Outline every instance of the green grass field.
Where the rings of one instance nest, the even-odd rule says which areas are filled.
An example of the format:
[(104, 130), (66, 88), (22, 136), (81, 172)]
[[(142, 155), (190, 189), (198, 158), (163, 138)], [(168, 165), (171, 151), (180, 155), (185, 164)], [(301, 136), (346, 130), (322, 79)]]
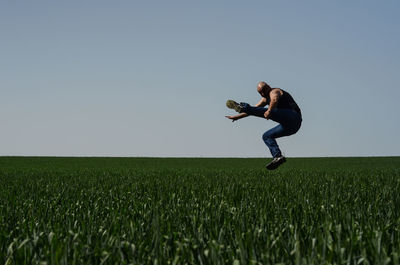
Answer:
[(276, 171), (266, 171), (264, 167), (268, 159), (156, 158), (62, 158), (0, 157), (0, 264), (237, 264), (399, 264), (400, 248), (400, 157), (370, 158), (293, 158)]

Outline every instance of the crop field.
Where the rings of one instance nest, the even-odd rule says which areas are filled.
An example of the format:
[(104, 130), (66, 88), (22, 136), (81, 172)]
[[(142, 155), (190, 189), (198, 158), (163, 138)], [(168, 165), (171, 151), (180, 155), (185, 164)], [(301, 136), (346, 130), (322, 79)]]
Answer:
[(288, 162), (275, 171), (267, 171), (264, 167), (268, 159), (242, 158), (70, 158), (42, 157), (0, 157), (0, 264), (228, 264), (399, 264), (400, 248), (400, 157), (364, 158), (289, 158)]

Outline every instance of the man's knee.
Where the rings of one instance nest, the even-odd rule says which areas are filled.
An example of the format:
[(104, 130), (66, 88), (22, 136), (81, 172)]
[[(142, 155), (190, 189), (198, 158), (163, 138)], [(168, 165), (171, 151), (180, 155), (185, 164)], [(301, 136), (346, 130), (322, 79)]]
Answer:
[(271, 134), (271, 132), (270, 134), (267, 130), (267, 132), (265, 132), (262, 136), (263, 141), (265, 142), (269, 142), (274, 140), (274, 139)]

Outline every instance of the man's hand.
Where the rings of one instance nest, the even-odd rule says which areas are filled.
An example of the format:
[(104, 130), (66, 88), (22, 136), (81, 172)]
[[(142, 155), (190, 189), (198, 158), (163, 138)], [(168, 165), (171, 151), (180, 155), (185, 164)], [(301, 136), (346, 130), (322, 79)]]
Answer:
[(240, 114), (233, 116), (224, 116), (227, 118), (232, 120), (232, 122), (233, 122), (239, 119), (249, 116), (247, 113), (240, 113)]
[(232, 120), (233, 123), (235, 121), (239, 118), (237, 116), (224, 116), (227, 118)]
[(267, 119), (269, 119), (271, 112), (270, 114), (270, 110), (268, 110), (264, 113), (264, 117)]

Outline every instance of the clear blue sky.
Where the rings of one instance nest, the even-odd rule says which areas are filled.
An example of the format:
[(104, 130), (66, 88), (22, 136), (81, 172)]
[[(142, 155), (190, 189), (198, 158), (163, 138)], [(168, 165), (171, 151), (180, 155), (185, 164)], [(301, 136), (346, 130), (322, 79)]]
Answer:
[(0, 155), (119, 156), (201, 156), (270, 157), (270, 153), (262, 141), (261, 134), (277, 124), (252, 116), (234, 123), (223, 117), (233, 112), (225, 107), (225, 101), (230, 98), (251, 103), (259, 102), (256, 84), (261, 80), (290, 92), (302, 109), (304, 122), (298, 134), (277, 140), (286, 156), (353, 156), (400, 155), (399, 85), (400, 81), (400, 0), (372, 1), (135, 1), (72, 0), (68, 1), (23, 1), (5, 0), (0, 2), (0, 125)]

